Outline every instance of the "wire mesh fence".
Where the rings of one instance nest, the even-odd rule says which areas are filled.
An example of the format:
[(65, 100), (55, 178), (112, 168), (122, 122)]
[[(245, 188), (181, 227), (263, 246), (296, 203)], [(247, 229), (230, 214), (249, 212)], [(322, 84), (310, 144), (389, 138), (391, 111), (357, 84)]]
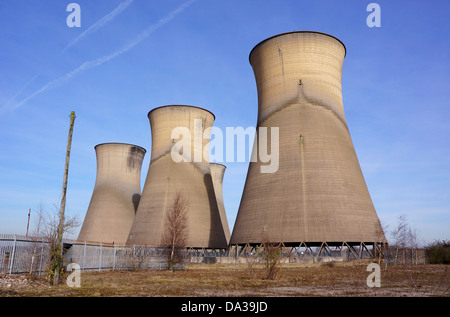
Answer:
[[(104, 270), (127, 270), (150, 269), (167, 269), (168, 266), (162, 248), (158, 248), (145, 246), (120, 246), (112, 244), (85, 242), (70, 240), (63, 240), (63, 245), (64, 267), (71, 263), (77, 263), (83, 271)], [(51, 259), (49, 258), (50, 250), (50, 242), (43, 238), (30, 237), (12, 234), (0, 234), (0, 273), (12, 274), (23, 273), (33, 273), (39, 275), (45, 274)], [(174, 269), (178, 270), (185, 269), (185, 263), (175, 264)]]
[(30, 237), (12, 234), (0, 234), (0, 273), (24, 273), (37, 272), (42, 275), (46, 268), (46, 263), (48, 263), (49, 243), (42, 238)]
[[(79, 242), (72, 242), (70, 249), (65, 252), (65, 262), (70, 263), (78, 263), (82, 271), (105, 270), (129, 270), (152, 269), (167, 269), (168, 265), (162, 248), (158, 248), (146, 246), (122, 246), (110, 244)], [(185, 269), (183, 264), (175, 266), (175, 269)]]
[(392, 246), (386, 250), (385, 249), (384, 256), (384, 261), (389, 264), (397, 264), (402, 265), (413, 264), (411, 265), (424, 264), (429, 263), (429, 262), (426, 250), (422, 248), (399, 248)]

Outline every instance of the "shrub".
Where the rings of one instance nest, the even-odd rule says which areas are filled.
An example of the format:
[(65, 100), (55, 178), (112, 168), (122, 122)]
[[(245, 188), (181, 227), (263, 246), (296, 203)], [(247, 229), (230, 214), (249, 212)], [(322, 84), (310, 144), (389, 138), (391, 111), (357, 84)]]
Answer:
[(432, 264), (450, 264), (450, 241), (446, 241), (442, 240), (443, 241), (436, 241), (432, 244), (426, 247), (426, 255), (428, 259), (428, 262)]

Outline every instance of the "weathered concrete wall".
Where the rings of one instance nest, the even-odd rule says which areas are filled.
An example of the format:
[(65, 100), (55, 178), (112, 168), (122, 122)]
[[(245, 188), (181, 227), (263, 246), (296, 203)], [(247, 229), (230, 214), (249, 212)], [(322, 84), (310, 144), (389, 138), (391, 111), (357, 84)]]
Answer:
[(313, 32), (292, 32), (272, 37), (258, 44), (250, 53), (250, 61), (256, 80), (258, 96), (258, 118), (257, 127), (279, 127), (279, 167), (276, 173), (260, 173), (261, 161), (251, 162), (240, 206), (231, 239), (231, 244), (259, 243), (265, 240), (288, 243), (311, 242), (363, 242), (386, 241), (380, 225), (354, 149), (344, 113), (341, 88), (341, 77), (346, 48), (338, 39), (325, 34)]
[(230, 231), (226, 214), (223, 196), (223, 183), (226, 166), (221, 164), (211, 163), (210, 166), (212, 179), (217, 202), (221, 221), (223, 229), (225, 234), (227, 246), (230, 240)]
[(95, 148), (97, 159), (97, 168), (96, 181), (91, 199), (83, 224), (78, 237), (79, 241), (113, 242), (117, 244), (125, 244), (134, 219), (141, 195), (140, 179), (142, 163), (146, 150), (136, 145), (117, 143), (98, 144)]
[[(211, 112), (198, 107), (179, 105), (174, 105), (156, 108), (149, 112), (148, 116), (150, 121), (152, 137), (152, 143), (151, 160), (139, 207), (126, 245), (139, 245), (160, 246), (165, 226), (166, 215), (173, 206), (176, 196), (180, 193), (187, 205), (187, 247), (202, 248), (225, 248), (227, 243), (215, 194), (208, 155), (203, 155), (198, 162), (194, 162), (194, 153), (199, 151), (209, 153), (210, 130), (206, 129), (211, 127), (215, 118)], [(191, 162), (175, 162), (172, 158), (171, 152), (172, 148), (180, 140), (172, 138), (172, 131), (178, 127), (186, 127), (191, 133)], [(201, 132), (203, 136), (197, 135), (196, 131)]]

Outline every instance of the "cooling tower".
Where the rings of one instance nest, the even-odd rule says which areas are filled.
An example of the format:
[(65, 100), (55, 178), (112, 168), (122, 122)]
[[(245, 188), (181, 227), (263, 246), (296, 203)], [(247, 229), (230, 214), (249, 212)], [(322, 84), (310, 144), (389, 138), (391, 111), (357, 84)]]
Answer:
[[(257, 137), (261, 138), (260, 128), (266, 127), (268, 136), (267, 144), (270, 149), (271, 142), (279, 147), (279, 162), (277, 171), (264, 173), (260, 168), (265, 166), (260, 157), (250, 164), (238, 213), (231, 238), (231, 245), (259, 243), (263, 240), (274, 242), (282, 242), (286, 245), (298, 245), (303, 242), (310, 246), (325, 243), (333, 245), (344, 243), (351, 245), (386, 241), (370, 196), (354, 149), (344, 113), (341, 86), (342, 71), (346, 48), (339, 40), (326, 34), (314, 32), (290, 32), (269, 38), (256, 45), (250, 54), (249, 59), (256, 79), (258, 103)], [(270, 140), (275, 127), (279, 128), (279, 139)], [(254, 152), (261, 153), (254, 143)]]
[(221, 164), (215, 163), (210, 164), (211, 173), (216, 199), (218, 206), (221, 222), (225, 234), (227, 245), (230, 240), (230, 232), (226, 215), (223, 197), (223, 184), (224, 174), (227, 166)]
[(139, 202), (141, 195), (141, 190), (140, 179), (142, 163), (146, 150), (136, 145), (117, 143), (98, 144), (95, 148), (97, 159), (97, 169), (96, 180), (93, 192), (87, 212), (81, 229), (78, 238), (80, 241), (113, 242), (116, 244), (125, 244), (131, 228)]
[[(215, 118), (212, 113), (199, 107), (180, 105), (171, 105), (153, 109), (149, 112), (148, 117), (150, 121), (152, 140), (151, 160), (140, 203), (127, 243), (129, 245), (138, 245), (161, 246), (163, 233), (167, 228), (165, 224), (167, 214), (173, 207), (176, 197), (180, 194), (187, 207), (187, 217), (186, 221), (187, 233), (186, 246), (194, 248), (227, 248), (227, 243), (215, 194), (209, 160), (209, 145), (211, 128)], [(179, 146), (181, 141), (185, 146), (173, 151), (174, 146)]]

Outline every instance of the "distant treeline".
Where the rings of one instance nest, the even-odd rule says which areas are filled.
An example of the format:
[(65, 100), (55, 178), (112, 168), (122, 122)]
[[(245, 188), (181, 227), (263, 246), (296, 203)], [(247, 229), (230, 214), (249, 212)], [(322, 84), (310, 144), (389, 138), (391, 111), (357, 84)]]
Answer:
[(425, 248), (426, 255), (428, 259), (428, 262), (434, 264), (450, 264), (450, 241), (447, 241), (444, 240), (440, 241), (436, 241)]

